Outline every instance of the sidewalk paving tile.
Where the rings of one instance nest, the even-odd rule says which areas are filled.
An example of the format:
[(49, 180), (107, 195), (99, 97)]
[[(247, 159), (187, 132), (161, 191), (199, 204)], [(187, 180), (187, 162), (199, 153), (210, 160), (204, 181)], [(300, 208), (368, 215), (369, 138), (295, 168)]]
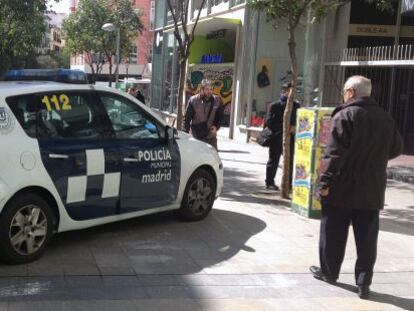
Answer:
[[(39, 302), (35, 301), (31, 301), (30, 304), (23, 302), (10, 302), (9, 306), (7, 310), (10, 311), (62, 311), (64, 307), (64, 302), (60, 301), (43, 301)], [(2, 310), (0, 303), (0, 310), (4, 311)]]
[(75, 300), (69, 301), (65, 301), (63, 310), (66, 311), (111, 311), (115, 310), (130, 311), (135, 311), (139, 310), (135, 300), (124, 301), (122, 300), (112, 300), (108, 299), (106, 300), (101, 300), (79, 301)]

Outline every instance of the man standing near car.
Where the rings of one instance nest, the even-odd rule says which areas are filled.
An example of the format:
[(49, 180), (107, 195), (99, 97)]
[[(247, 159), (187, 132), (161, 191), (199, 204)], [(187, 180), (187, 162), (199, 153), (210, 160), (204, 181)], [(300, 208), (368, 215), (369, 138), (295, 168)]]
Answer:
[(136, 95), (135, 96), (139, 101), (145, 105), (145, 98), (142, 92), (137, 87), (136, 91)]
[(201, 83), (201, 88), (199, 94), (192, 96), (189, 100), (186, 106), (186, 109), (183, 121), (183, 130), (188, 133), (189, 133), (191, 129), (191, 133), (194, 137), (211, 145), (217, 150), (217, 132), (220, 127), (221, 121), (223, 117), (223, 110), (220, 97), (213, 94), (212, 83), (209, 79), (203, 79)]
[[(267, 113), (264, 125), (272, 131), (272, 136), (269, 148), (269, 156), (266, 168), (266, 178), (265, 182), (267, 190), (279, 190), (275, 183), (275, 178), (280, 158), (283, 152), (283, 119), (289, 93), (291, 89), (291, 83), (285, 83), (282, 87), (279, 100), (272, 103)], [(300, 106), (298, 102), (294, 100), (290, 122), (291, 128), (291, 140), (290, 145), (291, 149), (290, 168), (291, 166), (290, 175), (290, 186), (292, 183), (293, 154), (294, 146), (294, 138), (296, 119), (297, 110)]]
[(386, 184), (386, 169), (388, 160), (398, 156), (402, 151), (402, 140), (395, 123), (391, 116), (385, 111), (370, 97), (372, 86), (370, 80), (362, 76), (352, 76), (346, 82), (343, 89), (343, 96), (344, 104), (335, 109), (333, 115), (329, 141), (322, 160), (324, 169), (321, 175), (318, 187), (322, 203), (322, 211), (319, 246), (320, 268), (315, 266), (309, 267), (314, 277), (332, 284), (338, 279), (345, 252), (349, 225), (352, 223), (356, 243), (357, 259), (355, 266), (355, 281), (358, 288), (358, 296), (363, 299), (369, 298), (370, 289), (377, 252), (377, 243), (379, 228), (379, 212), (384, 206), (384, 199)]

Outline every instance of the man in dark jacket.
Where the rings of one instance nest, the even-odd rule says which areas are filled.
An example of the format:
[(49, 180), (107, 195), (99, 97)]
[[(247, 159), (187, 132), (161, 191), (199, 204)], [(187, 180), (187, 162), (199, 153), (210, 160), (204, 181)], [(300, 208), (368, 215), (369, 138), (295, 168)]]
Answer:
[(330, 138), (322, 160), (324, 169), (322, 173), (318, 187), (322, 203), (322, 212), (319, 247), (320, 268), (312, 265), (310, 269), (315, 278), (331, 283), (337, 280), (344, 257), (349, 225), (352, 223), (356, 243), (357, 259), (355, 266), (355, 278), (359, 297), (366, 300), (369, 296), (369, 287), (372, 281), (373, 271), (377, 253), (377, 242), (379, 227), (379, 211), (383, 209), (386, 184), (386, 169), (388, 160), (398, 156), (402, 151), (402, 140), (395, 123), (389, 114), (385, 111), (371, 98), (371, 81), (363, 76), (353, 76), (348, 79), (343, 90), (344, 104), (335, 109), (332, 120)]
[[(278, 101), (272, 103), (267, 113), (264, 125), (272, 131), (272, 138), (269, 147), (269, 156), (266, 168), (266, 189), (275, 191), (279, 190), (274, 181), (279, 163), (280, 158), (283, 152), (283, 148), (282, 144), (283, 138), (283, 121), (287, 100), (291, 87), (291, 83), (287, 83), (282, 86), (280, 97)], [(297, 109), (300, 107), (299, 103), (295, 101), (290, 120), (291, 128), (291, 161), (290, 180), (292, 180), (293, 154), (295, 125)]]
[(138, 88), (136, 91), (136, 96), (135, 96), (139, 101), (145, 105), (145, 98), (141, 91)]
[(191, 133), (194, 137), (211, 145), (217, 150), (217, 131), (219, 130), (224, 113), (220, 97), (213, 94), (212, 83), (209, 79), (202, 79), (200, 93), (191, 97), (187, 104), (183, 122), (183, 130), (188, 133), (189, 133), (191, 129)]

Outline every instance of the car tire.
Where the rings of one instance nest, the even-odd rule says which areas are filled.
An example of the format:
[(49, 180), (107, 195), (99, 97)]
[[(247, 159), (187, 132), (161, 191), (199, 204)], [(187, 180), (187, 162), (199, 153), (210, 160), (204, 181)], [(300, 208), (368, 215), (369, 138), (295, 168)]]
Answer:
[(179, 217), (185, 221), (198, 221), (204, 219), (208, 215), (212, 208), (215, 199), (216, 185), (214, 178), (209, 172), (204, 169), (199, 169), (192, 174), (187, 183), (179, 212)]
[(14, 198), (7, 204), (0, 217), (0, 260), (9, 264), (20, 264), (33, 261), (40, 257), (44, 251), (53, 234), (53, 221), (54, 215), (49, 205), (43, 198), (36, 194), (30, 193), (25, 193)]

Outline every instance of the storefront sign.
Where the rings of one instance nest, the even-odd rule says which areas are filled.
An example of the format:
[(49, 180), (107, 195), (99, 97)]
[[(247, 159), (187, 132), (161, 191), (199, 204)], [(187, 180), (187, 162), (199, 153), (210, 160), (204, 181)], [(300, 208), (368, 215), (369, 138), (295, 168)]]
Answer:
[(394, 37), (396, 32), (396, 26), (392, 25), (379, 25), (359, 24), (350, 24), (349, 33), (350, 36), (365, 36), (386, 37)]
[(226, 33), (226, 29), (220, 29), (222, 30), (213, 31), (207, 34), (206, 37), (207, 40), (218, 39), (224, 38)]
[(401, 26), (400, 33), (400, 37), (407, 38), (414, 38), (414, 26)]
[(223, 55), (220, 53), (216, 54), (213, 55), (211, 54), (206, 54), (202, 55), (201, 62), (203, 64), (219, 63), (223, 63), (224, 59)]
[(414, 14), (414, 0), (402, 0), (401, 13), (402, 14)]
[[(349, 33), (350, 36), (364, 36), (371, 37), (369, 36), (382, 37), (395, 37), (397, 27), (392, 25), (377, 25), (355, 24), (350, 24)], [(401, 26), (400, 31), (400, 37), (409, 38), (414, 38), (414, 26)]]

